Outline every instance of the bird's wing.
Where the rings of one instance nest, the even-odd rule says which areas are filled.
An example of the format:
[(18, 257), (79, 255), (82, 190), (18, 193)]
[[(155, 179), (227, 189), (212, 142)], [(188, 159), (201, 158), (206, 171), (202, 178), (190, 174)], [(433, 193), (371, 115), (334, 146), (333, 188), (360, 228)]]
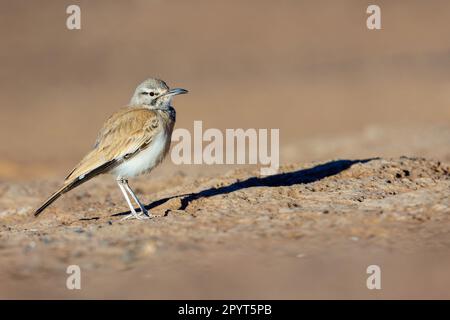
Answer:
[(77, 166), (72, 171), (65, 180), (65, 184), (71, 183), (76, 179), (80, 180), (99, 168), (103, 168), (101, 173), (117, 165), (123, 160), (131, 157), (138, 152), (148, 147), (161, 128), (156, 112), (142, 107), (127, 107), (113, 114), (105, 123), (99, 134), (93, 150), (85, 156)]

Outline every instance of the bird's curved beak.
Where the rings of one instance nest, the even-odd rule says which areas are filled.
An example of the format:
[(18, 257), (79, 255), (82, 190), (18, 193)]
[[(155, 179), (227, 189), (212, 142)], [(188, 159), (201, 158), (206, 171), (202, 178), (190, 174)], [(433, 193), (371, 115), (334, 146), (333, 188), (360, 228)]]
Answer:
[(163, 95), (166, 96), (173, 96), (183, 94), (189, 93), (187, 92), (189, 91), (181, 88), (175, 88), (170, 90), (165, 94)]

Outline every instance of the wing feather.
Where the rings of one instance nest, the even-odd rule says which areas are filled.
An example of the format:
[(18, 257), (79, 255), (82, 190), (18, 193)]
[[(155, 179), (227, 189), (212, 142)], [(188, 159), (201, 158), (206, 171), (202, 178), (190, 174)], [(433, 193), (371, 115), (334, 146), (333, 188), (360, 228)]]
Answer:
[[(139, 151), (147, 147), (155, 136), (161, 129), (156, 112), (142, 107), (129, 107), (121, 110), (112, 115), (105, 123), (98, 136), (93, 150), (85, 156), (66, 178), (65, 184), (71, 183), (75, 179), (82, 177), (86, 175), (93, 170), (102, 166), (106, 163), (114, 162), (114, 166), (120, 164), (120, 162), (131, 157)], [(110, 170), (111, 164), (108, 168)]]

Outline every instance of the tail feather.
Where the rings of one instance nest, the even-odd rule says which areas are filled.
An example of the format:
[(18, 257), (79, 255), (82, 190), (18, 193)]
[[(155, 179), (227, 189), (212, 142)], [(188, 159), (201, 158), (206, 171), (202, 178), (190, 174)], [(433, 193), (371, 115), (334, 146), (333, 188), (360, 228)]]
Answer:
[(63, 194), (67, 192), (89, 180), (97, 175), (105, 172), (112, 167), (118, 163), (116, 160), (112, 160), (103, 164), (92, 170), (88, 173), (84, 175), (80, 176), (69, 182), (66, 181), (65, 185), (49, 197), (34, 213), (36, 217)]
[(55, 201), (64, 193), (68, 191), (66, 188), (70, 186), (65, 186), (63, 187), (51, 195), (34, 213), (34, 217), (35, 215), (36, 217), (50, 205)]

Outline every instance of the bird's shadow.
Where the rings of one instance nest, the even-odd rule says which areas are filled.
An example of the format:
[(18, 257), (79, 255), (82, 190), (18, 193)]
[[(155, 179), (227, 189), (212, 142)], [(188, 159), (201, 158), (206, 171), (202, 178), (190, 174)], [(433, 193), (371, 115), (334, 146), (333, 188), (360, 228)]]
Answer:
[[(181, 204), (178, 210), (185, 210), (192, 201), (203, 198), (208, 198), (213, 196), (227, 194), (236, 191), (252, 187), (273, 187), (290, 186), (298, 184), (305, 184), (315, 182), (328, 177), (338, 174), (343, 171), (358, 163), (364, 163), (380, 158), (369, 158), (371, 159), (349, 160), (337, 160), (318, 165), (308, 169), (304, 169), (291, 172), (282, 173), (264, 177), (253, 177), (240, 181), (235, 182), (229, 185), (217, 188), (214, 187), (195, 193), (177, 195), (157, 200), (147, 205), (145, 209), (150, 210), (163, 204), (172, 199), (181, 198)], [(115, 214), (112, 216), (122, 216), (130, 213), (130, 211)]]

